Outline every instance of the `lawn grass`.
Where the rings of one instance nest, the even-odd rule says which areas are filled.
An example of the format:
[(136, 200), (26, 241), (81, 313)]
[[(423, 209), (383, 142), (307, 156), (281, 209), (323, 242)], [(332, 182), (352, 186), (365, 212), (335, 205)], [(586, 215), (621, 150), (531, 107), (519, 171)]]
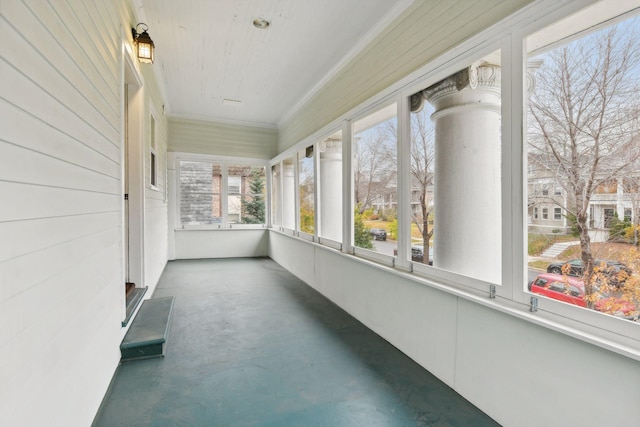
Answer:
[(534, 260), (528, 263), (529, 267), (537, 269), (546, 270), (547, 266), (549, 265), (549, 261), (545, 260)]
[[(629, 253), (633, 247), (633, 245), (625, 243), (604, 242), (600, 243), (591, 243), (591, 248), (594, 259), (602, 259), (625, 260), (629, 259)], [(558, 259), (563, 260), (567, 260), (579, 258), (581, 257), (580, 245), (573, 245), (568, 248), (559, 255)]]
[(528, 254), (531, 256), (539, 256), (543, 252), (549, 247), (553, 245), (554, 243), (578, 240), (576, 237), (569, 235), (552, 235), (532, 234), (528, 234)]

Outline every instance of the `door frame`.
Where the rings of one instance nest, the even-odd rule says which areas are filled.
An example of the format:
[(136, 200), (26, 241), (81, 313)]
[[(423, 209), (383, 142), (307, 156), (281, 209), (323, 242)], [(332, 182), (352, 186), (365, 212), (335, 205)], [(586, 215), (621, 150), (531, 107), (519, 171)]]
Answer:
[[(145, 186), (144, 129), (144, 82), (127, 36), (123, 31), (122, 39), (121, 94), (121, 109), (122, 113), (121, 128), (121, 183), (122, 239), (122, 277), (123, 291), (125, 282), (133, 282), (137, 288), (145, 288), (144, 273), (144, 220), (145, 204), (144, 200)], [(125, 207), (125, 167), (127, 167), (128, 183), (128, 211)], [(125, 131), (127, 131), (127, 143), (125, 143)], [(126, 246), (127, 236), (128, 231), (128, 249)], [(129, 103), (126, 110), (125, 102)], [(125, 92), (125, 85), (129, 87)], [(125, 123), (125, 110), (127, 115)]]

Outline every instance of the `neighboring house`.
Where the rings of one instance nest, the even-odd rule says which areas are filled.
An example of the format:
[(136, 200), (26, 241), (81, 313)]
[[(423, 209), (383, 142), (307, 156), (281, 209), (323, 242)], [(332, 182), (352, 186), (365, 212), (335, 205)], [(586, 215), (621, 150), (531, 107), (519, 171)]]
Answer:
[[(630, 185), (633, 180), (629, 178), (622, 178), (599, 185), (592, 195), (590, 202), (588, 223), (593, 236), (597, 240), (607, 240), (612, 219), (616, 217), (621, 220), (630, 221), (636, 223), (640, 217), (640, 193), (637, 185)], [(566, 193), (556, 178), (540, 174), (530, 173), (528, 181), (528, 205), (527, 219), (529, 231), (543, 234), (554, 233), (565, 234), (571, 232), (571, 225), (566, 213), (567, 200)]]

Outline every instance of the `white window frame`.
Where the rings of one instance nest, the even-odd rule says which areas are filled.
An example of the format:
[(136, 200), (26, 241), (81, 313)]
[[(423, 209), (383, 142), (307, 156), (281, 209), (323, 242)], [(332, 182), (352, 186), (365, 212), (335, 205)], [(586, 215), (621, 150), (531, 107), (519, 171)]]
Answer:
[[(557, 301), (549, 298), (539, 297), (525, 290), (526, 276), (526, 239), (526, 225), (518, 229), (514, 229), (514, 240), (517, 244), (517, 235), (523, 236), (520, 244), (522, 257), (522, 273), (513, 275), (513, 301), (532, 307), (532, 298), (536, 298), (535, 321), (549, 328), (613, 351), (640, 360), (640, 338), (637, 323)], [(515, 158), (511, 165), (515, 166), (511, 179), (515, 182), (521, 182), (521, 204), (524, 210), (522, 217), (526, 215), (526, 206), (527, 182), (526, 178), (527, 164), (526, 145), (522, 129), (526, 129), (526, 115), (524, 93), (526, 85), (525, 76), (525, 65), (526, 58), (525, 41), (528, 36), (582, 9), (599, 2), (595, 0), (541, 1), (530, 8), (536, 13), (519, 26), (513, 26), (512, 36), (512, 50), (514, 59), (521, 58), (511, 62), (511, 69), (515, 71), (512, 75), (513, 98), (510, 103), (515, 117), (522, 117), (522, 123), (513, 123), (519, 129), (513, 136), (513, 147), (519, 147), (521, 152), (519, 158)], [(517, 202), (516, 194), (512, 202)]]
[(157, 115), (152, 107), (149, 113), (149, 164), (149, 187), (155, 191), (160, 191), (160, 188), (158, 180), (159, 174), (158, 175), (159, 163), (157, 145), (157, 136), (158, 126)]
[(553, 216), (553, 220), (556, 221), (561, 221), (562, 219), (562, 208), (558, 207), (554, 207)]
[[(269, 177), (270, 169), (267, 161), (260, 159), (218, 156), (201, 154), (181, 153), (175, 153), (173, 157), (176, 180), (175, 181), (176, 188), (175, 219), (173, 226), (174, 230), (186, 230), (195, 229), (199, 230), (234, 229), (258, 229), (265, 228), (269, 221), (268, 200), (270, 197), (268, 190), (270, 186), (270, 179)], [(222, 170), (221, 187), (220, 192), (222, 211), (222, 222), (218, 224), (186, 225), (182, 224), (180, 218), (180, 202), (181, 198), (180, 175), (180, 161), (191, 161), (222, 165)], [(265, 167), (265, 222), (262, 224), (245, 224), (229, 223), (228, 218), (228, 167), (237, 165)]]
[[(395, 94), (385, 98), (361, 111), (356, 115), (352, 116), (349, 123), (350, 128), (349, 131), (349, 168), (350, 196), (348, 206), (350, 214), (349, 216), (350, 220), (349, 229), (350, 235), (347, 247), (348, 252), (363, 258), (390, 266), (395, 266), (397, 261), (395, 256), (381, 253), (371, 250), (355, 246), (353, 231), (354, 189), (353, 149), (356, 142), (354, 137), (355, 133), (354, 128), (357, 122), (379, 111), (396, 104), (396, 117), (397, 123), (396, 150), (399, 150), (400, 143), (399, 128), (400, 106), (399, 102), (402, 98)], [(395, 192), (398, 194), (402, 191), (398, 169), (396, 169), (398, 187)], [(400, 213), (398, 213), (398, 222), (400, 226)], [(343, 162), (345, 155), (343, 151)], [(343, 138), (343, 148), (345, 143)], [(398, 201), (398, 210), (400, 206)], [(401, 245), (399, 240), (398, 245)]]
[[(360, 256), (376, 263), (410, 271), (424, 284), (463, 298), (468, 298), (497, 310), (635, 359), (640, 361), (640, 340), (638, 324), (612, 316), (535, 295), (526, 290), (527, 274), (527, 174), (529, 170), (527, 159), (525, 135), (526, 123), (526, 62), (525, 40), (528, 36), (588, 6), (595, 4), (598, 0), (537, 0), (499, 23), (455, 47), (380, 93), (339, 117), (315, 133), (272, 159), (273, 164), (293, 155), (303, 147), (318, 140), (319, 136), (332, 134), (339, 125), (343, 130), (343, 240), (339, 242), (343, 253)], [(407, 101), (412, 94), (433, 84), (466, 67), (475, 60), (499, 49), (502, 57), (502, 109), (501, 113), (502, 133), (502, 185), (502, 279), (500, 284), (494, 284), (416, 263), (404, 261), (411, 244), (407, 242), (408, 232), (399, 230), (398, 257), (379, 257), (377, 253), (354, 247), (352, 239), (353, 181), (351, 164), (352, 148), (352, 123), (378, 109), (385, 103), (398, 102), (398, 160), (402, 172), (398, 176), (398, 219), (400, 228), (408, 213), (402, 198), (410, 197), (410, 169), (406, 165), (409, 124), (404, 116), (408, 110)], [(532, 301), (534, 297), (536, 301), (535, 309)]]
[[(295, 185), (296, 227), (296, 231), (299, 237), (311, 241), (317, 241), (318, 223), (318, 214), (317, 209), (319, 184), (317, 180), (317, 144), (308, 144), (296, 152), (295, 161)], [(308, 147), (313, 147), (313, 169), (314, 189), (314, 204), (313, 208), (314, 220), (314, 233), (309, 233), (301, 230), (301, 213), (300, 209), (301, 205), (300, 196), (300, 162), (302, 161), (301, 152), (306, 150)]]

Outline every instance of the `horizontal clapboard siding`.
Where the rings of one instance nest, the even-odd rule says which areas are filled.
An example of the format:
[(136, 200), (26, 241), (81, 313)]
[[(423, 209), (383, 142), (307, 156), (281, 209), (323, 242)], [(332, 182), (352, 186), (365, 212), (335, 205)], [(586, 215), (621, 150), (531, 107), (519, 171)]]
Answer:
[(267, 159), (274, 157), (277, 153), (277, 143), (278, 133), (275, 129), (220, 123), (178, 118), (171, 118), (169, 122), (169, 151), (239, 157), (245, 157)]
[(278, 152), (282, 152), (403, 78), (466, 39), (504, 18), (532, 0), (467, 0), (449, 1), (429, 0), (416, 2), (410, 7), (353, 59), (322, 89), (280, 127)]
[[(120, 321), (124, 318), (122, 164), (122, 38), (137, 21), (130, 2), (3, 0), (0, 4), (0, 74), (3, 80), (0, 95), (0, 194), (4, 195), (0, 208), (0, 338), (0, 403), (0, 425), (90, 425), (119, 360), (119, 344), (124, 334)], [(164, 102), (151, 65), (140, 67), (144, 83), (145, 203), (145, 244), (151, 257), (144, 260), (146, 278), (150, 285), (156, 282), (167, 260), (166, 153), (168, 137), (166, 117), (161, 113)], [(157, 188), (150, 188), (149, 115), (153, 109), (156, 119)]]

